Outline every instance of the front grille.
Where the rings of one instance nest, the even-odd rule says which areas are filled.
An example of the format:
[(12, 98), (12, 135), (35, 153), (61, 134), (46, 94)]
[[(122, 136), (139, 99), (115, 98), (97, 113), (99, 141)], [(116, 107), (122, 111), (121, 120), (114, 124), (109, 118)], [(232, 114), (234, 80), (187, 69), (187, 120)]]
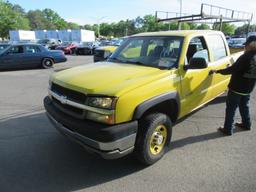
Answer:
[(104, 58), (104, 50), (95, 50), (95, 56)]
[(57, 94), (62, 96), (66, 96), (67, 98), (68, 99), (81, 104), (85, 104), (86, 100), (86, 95), (82, 93), (69, 89), (65, 88), (54, 83), (53, 83), (51, 87), (51, 89), (54, 93), (58, 93)]
[(53, 100), (53, 104), (58, 108), (65, 113), (69, 114), (76, 117), (81, 117), (82, 119), (84, 111), (81, 109), (68, 105), (63, 104), (58, 100), (53, 97), (52, 100)]

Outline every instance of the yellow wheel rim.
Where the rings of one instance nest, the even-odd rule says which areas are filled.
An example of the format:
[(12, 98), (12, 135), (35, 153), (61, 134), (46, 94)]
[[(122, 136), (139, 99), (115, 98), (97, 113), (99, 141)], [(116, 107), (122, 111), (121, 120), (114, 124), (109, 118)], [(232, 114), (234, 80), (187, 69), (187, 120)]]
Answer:
[(156, 155), (160, 153), (163, 149), (165, 145), (167, 137), (167, 128), (163, 125), (159, 125), (159, 127), (158, 125), (151, 136), (150, 143), (150, 152), (154, 155)]

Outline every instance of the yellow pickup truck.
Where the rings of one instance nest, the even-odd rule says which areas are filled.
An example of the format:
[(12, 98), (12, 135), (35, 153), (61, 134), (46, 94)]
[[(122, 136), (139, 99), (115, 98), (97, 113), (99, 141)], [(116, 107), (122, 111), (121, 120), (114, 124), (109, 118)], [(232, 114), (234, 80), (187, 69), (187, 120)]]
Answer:
[(104, 61), (108, 59), (108, 57), (119, 47), (116, 45), (109, 45), (111, 46), (106, 46), (100, 47), (96, 49), (95, 48), (94, 58), (93, 56), (94, 62)]
[(133, 152), (140, 161), (148, 165), (155, 163), (166, 153), (171, 145), (172, 128), (176, 121), (225, 92), (230, 76), (214, 75), (208, 75), (211, 69), (221, 69), (231, 65), (243, 52), (231, 55), (223, 33), (216, 31), (194, 30), (184, 31), (155, 32), (138, 34), (130, 37), (116, 50), (106, 62), (101, 62), (80, 66), (53, 74), (49, 81), (49, 95), (44, 99), (44, 103), (47, 115), (58, 130), (69, 138), (77, 142), (89, 150), (97, 153), (107, 159), (119, 158)]

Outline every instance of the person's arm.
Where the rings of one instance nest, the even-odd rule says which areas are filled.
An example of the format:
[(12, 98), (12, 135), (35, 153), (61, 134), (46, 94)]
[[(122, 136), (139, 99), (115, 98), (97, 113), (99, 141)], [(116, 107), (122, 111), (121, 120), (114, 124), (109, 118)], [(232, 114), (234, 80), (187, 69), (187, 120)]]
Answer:
[(224, 69), (216, 70), (216, 73), (219, 73), (223, 75), (227, 75), (231, 74), (235, 72), (242, 72), (246, 66), (249, 61), (248, 60), (249, 57), (247, 53), (246, 53), (242, 55), (241, 55), (233, 65)]

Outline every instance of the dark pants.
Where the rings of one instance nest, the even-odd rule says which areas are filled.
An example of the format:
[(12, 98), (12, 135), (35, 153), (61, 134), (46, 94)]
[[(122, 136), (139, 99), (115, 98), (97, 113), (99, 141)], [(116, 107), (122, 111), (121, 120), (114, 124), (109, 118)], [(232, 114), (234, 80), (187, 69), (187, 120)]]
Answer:
[(251, 126), (250, 116), (249, 109), (249, 105), (250, 95), (241, 95), (229, 90), (228, 93), (226, 103), (226, 114), (225, 119), (224, 128), (232, 132), (233, 130), (233, 128), (234, 118), (237, 107), (239, 107), (240, 114), (242, 119), (243, 126), (247, 127), (245, 128), (250, 128)]

